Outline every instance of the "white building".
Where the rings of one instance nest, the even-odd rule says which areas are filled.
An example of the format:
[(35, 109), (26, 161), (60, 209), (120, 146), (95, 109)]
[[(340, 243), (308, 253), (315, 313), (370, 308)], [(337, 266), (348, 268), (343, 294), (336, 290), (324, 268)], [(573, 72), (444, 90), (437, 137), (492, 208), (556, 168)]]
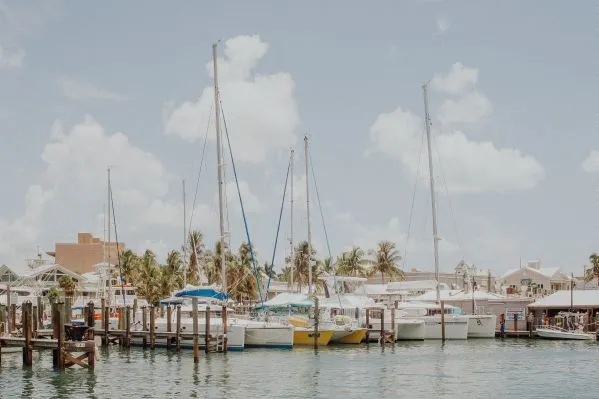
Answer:
[(544, 296), (560, 290), (565, 290), (570, 288), (571, 278), (562, 272), (559, 267), (545, 268), (540, 267), (540, 261), (531, 261), (524, 267), (510, 270), (498, 279), (497, 283), (501, 288), (502, 293), (509, 294), (518, 294), (529, 297)]

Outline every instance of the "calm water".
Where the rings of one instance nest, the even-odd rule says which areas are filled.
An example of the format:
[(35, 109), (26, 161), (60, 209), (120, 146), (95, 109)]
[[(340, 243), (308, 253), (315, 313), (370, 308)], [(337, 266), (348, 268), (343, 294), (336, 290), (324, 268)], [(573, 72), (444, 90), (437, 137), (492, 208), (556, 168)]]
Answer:
[(200, 364), (194, 365), (191, 351), (167, 354), (164, 349), (123, 351), (113, 348), (108, 352), (102, 351), (94, 372), (74, 367), (60, 374), (51, 369), (51, 352), (34, 353), (34, 367), (30, 371), (23, 368), (20, 354), (3, 356), (0, 374), (0, 397), (68, 398), (114, 398), (125, 395), (131, 398), (193, 397), (204, 398), (431, 398), (505, 398), (598, 398), (599, 346), (594, 342), (555, 342), (509, 339), (442, 343), (438, 342), (401, 343), (383, 349), (375, 345), (352, 347), (333, 347), (315, 351), (310, 349), (278, 350), (249, 350), (239, 353), (201, 355)]

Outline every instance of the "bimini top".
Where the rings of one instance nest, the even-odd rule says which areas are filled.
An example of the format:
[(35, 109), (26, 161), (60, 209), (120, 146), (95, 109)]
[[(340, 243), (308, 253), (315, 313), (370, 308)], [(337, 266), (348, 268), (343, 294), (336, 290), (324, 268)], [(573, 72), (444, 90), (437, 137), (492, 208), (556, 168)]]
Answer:
[(204, 297), (211, 298), (224, 301), (228, 300), (228, 295), (224, 293), (217, 290), (215, 286), (200, 286), (186, 285), (183, 289), (179, 291), (174, 294), (175, 297)]
[(264, 308), (282, 308), (305, 307), (311, 307), (313, 304), (312, 300), (309, 299), (307, 295), (299, 293), (281, 293), (262, 304), (258, 304), (254, 307), (257, 309)]

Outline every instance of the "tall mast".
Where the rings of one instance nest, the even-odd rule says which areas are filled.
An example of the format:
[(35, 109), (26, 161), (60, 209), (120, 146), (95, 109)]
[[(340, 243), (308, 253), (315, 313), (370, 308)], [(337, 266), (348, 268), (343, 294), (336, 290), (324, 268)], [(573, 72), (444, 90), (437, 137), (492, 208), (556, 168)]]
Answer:
[(306, 183), (306, 196), (307, 218), (308, 252), (308, 295), (311, 296), (312, 292), (312, 275), (311, 254), (312, 250), (311, 237), (310, 209), (309, 190), (308, 156), (308, 139), (307, 134), (304, 138), (305, 163)]
[(295, 265), (294, 262), (294, 245), (293, 226), (294, 194), (294, 149), (291, 149), (290, 172), (290, 194), (291, 198), (290, 211), (290, 245), (291, 249), (290, 256), (291, 261), (290, 266), (290, 273), (291, 287), (293, 292), (293, 274)]
[(221, 263), (222, 285), (223, 293), (227, 291), (226, 259), (225, 252), (225, 236), (223, 204), (223, 187), (224, 187), (222, 166), (223, 168), (223, 160), (221, 146), (220, 115), (220, 107), (218, 85), (217, 51), (218, 42), (213, 43), (213, 56), (214, 78), (214, 92), (215, 114), (216, 143), (217, 149), (218, 183), (219, 218), (220, 234), (219, 239), (221, 251), (220, 258)]
[(428, 102), (427, 85), (423, 83), (422, 87), (423, 91), (425, 118), (425, 122), (427, 142), (429, 171), (430, 189), (431, 198), (432, 216), (434, 251), (435, 272), (436, 288), (436, 298), (438, 303), (440, 300), (439, 273), (439, 266), (438, 243), (439, 240), (437, 228), (437, 219), (435, 195), (435, 190), (433, 166), (431, 143), (431, 138), (430, 127), (431, 123), (428, 106)]
[(187, 241), (186, 218), (186, 192), (185, 181), (183, 178), (182, 183), (182, 190), (183, 212), (183, 248), (182, 246), (183, 252), (183, 260), (184, 270), (183, 274), (184, 288), (187, 284), (187, 267), (188, 269), (187, 260)]
[(107, 172), (107, 214), (108, 218), (107, 223), (107, 269), (108, 291), (108, 295), (107, 302), (109, 306), (111, 304), (112, 290), (112, 280), (111, 251), (111, 244), (110, 246), (111, 238), (111, 182), (110, 177), (111, 171), (109, 166)]

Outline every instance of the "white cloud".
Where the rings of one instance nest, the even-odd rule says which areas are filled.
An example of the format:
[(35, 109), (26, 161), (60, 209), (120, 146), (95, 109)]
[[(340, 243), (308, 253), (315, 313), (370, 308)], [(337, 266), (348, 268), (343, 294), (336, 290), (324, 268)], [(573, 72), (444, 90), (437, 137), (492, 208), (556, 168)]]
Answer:
[(22, 66), (25, 55), (25, 51), (20, 48), (10, 50), (6, 48), (0, 44), (0, 69), (4, 68), (9, 69), (18, 68)]
[[(263, 211), (263, 207), (260, 201), (256, 195), (252, 193), (247, 182), (243, 181), (239, 181), (239, 190), (241, 193), (241, 197), (243, 201), (244, 207), (246, 213), (260, 213)], [(225, 188), (227, 201), (229, 209), (234, 209), (236, 212), (241, 213), (241, 209), (239, 201), (239, 196), (236, 184), (234, 181), (226, 184)], [(215, 196), (215, 201), (218, 205), (218, 198), (216, 193)]]
[(452, 65), (451, 69), (446, 75), (436, 74), (431, 81), (431, 87), (437, 91), (455, 97), (455, 99), (445, 99), (439, 110), (438, 118), (443, 125), (455, 125), (459, 124), (474, 125), (484, 123), (488, 121), (493, 112), (493, 106), (489, 99), (481, 92), (477, 89), (477, 85), (479, 73), (478, 69), (466, 67), (458, 61)]
[(448, 99), (443, 102), (440, 108), (438, 115), (439, 120), (445, 125), (454, 124), (470, 124), (474, 125), (488, 121), (493, 111), (493, 106), (487, 97), (483, 94), (477, 91), (473, 91), (464, 95), (457, 100)]
[[(268, 45), (262, 41), (258, 35), (252, 36), (240, 36), (227, 40), (224, 51), (225, 57), (219, 59), (219, 86), (224, 114), (230, 134), (235, 159), (241, 162), (262, 163), (271, 150), (286, 149), (296, 141), (294, 130), (300, 123), (294, 93), (294, 83), (290, 74), (282, 72), (264, 75), (254, 73), (254, 69), (268, 49)], [(203, 137), (208, 121), (214, 119), (212, 115), (213, 91), (212, 86), (204, 88), (199, 98), (195, 101), (187, 101), (177, 106), (172, 102), (165, 104), (163, 115), (165, 121), (165, 133), (179, 136), (190, 141)], [(212, 77), (212, 62), (205, 65), (208, 72)], [(214, 139), (213, 122), (209, 138)]]
[(58, 79), (58, 81), (62, 94), (66, 97), (73, 100), (79, 101), (100, 100), (121, 102), (127, 99), (124, 95), (113, 92), (96, 86), (88, 82), (74, 78), (68, 77), (62, 77)]
[(447, 17), (443, 16), (439, 16), (436, 20), (437, 32), (441, 34), (443, 34), (447, 32), (450, 28), (451, 27), (451, 23)]
[[(449, 190), (456, 193), (469, 193), (492, 192), (505, 193), (534, 187), (545, 176), (543, 167), (531, 156), (522, 154), (519, 150), (510, 148), (498, 149), (492, 142), (486, 141), (479, 142), (470, 140), (460, 131), (439, 134), (436, 140), (436, 148), (441, 159), (443, 171)], [(398, 159), (403, 166), (403, 170), (414, 176), (417, 172), (421, 150), (423, 123), (419, 117), (398, 107), (394, 112), (380, 114), (370, 129), (371, 151), (383, 153)], [(441, 173), (437, 163), (437, 174)], [(427, 175), (421, 172), (420, 177)]]
[(599, 173), (599, 151), (595, 150), (591, 150), (589, 156), (585, 159), (581, 165), (582, 168), (585, 172), (590, 173)]
[(23, 215), (10, 222), (0, 219), (0, 253), (7, 262), (18, 262), (22, 260), (20, 254), (34, 252), (37, 238), (44, 223), (44, 215), (47, 203), (53, 198), (54, 194), (52, 190), (46, 190), (38, 185), (31, 185), (28, 190), (25, 196), (25, 210)]
[(456, 61), (452, 66), (450, 71), (446, 75), (436, 74), (431, 81), (431, 87), (436, 90), (442, 92), (452, 95), (460, 95), (472, 90), (475, 89), (478, 79), (479, 69), (466, 67), (461, 63)]

